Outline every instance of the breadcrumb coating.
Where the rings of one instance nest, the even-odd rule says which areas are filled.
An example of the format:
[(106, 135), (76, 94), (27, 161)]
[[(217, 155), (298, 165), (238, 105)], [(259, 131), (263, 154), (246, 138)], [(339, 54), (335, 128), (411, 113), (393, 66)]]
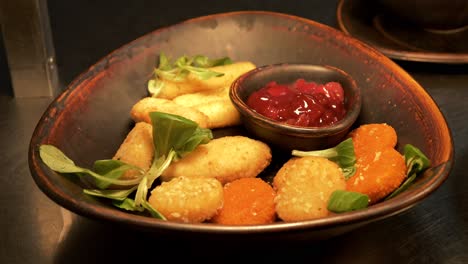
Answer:
[(197, 123), (200, 127), (204, 128), (208, 128), (208, 117), (204, 114), (197, 110), (193, 108), (180, 105), (170, 100), (150, 97), (146, 97), (137, 102), (132, 108), (130, 113), (132, 118), (135, 122), (144, 122), (151, 123), (151, 119), (148, 113), (157, 111), (181, 116), (191, 120)]
[(213, 178), (195, 178), (179, 177), (168, 182), (164, 182), (153, 190), (149, 199), (149, 203), (169, 220), (171, 221), (189, 223), (200, 223), (213, 217), (223, 205), (223, 187), (219, 181)]
[(345, 190), (346, 184), (342, 171), (337, 164), (325, 158), (317, 157), (302, 157), (300, 158), (292, 158), (284, 164), (273, 179), (273, 185), (277, 193), (275, 200), (277, 215), (284, 221), (300, 221), (323, 217), (328, 215), (327, 205), (331, 194), (336, 190)]
[(271, 186), (260, 178), (242, 178), (226, 184), (224, 187), (224, 205), (218, 213), (212, 220), (214, 223), (226, 225), (255, 225), (266, 224), (274, 222), (276, 217), (274, 200), (275, 192)]
[[(117, 151), (113, 158), (113, 159), (121, 161), (138, 167), (146, 171), (151, 166), (154, 154), (154, 148), (152, 134), (152, 127), (150, 124), (142, 122), (138, 122), (127, 135), (125, 139)], [(135, 170), (129, 170), (122, 175), (121, 179), (129, 179), (134, 178), (140, 173)]]
[(250, 177), (255, 177), (268, 166), (271, 161), (271, 151), (268, 145), (260, 141), (243, 136), (227, 136), (211, 140), (208, 144), (199, 145), (196, 149), (181, 159), (172, 163), (162, 174), (162, 179), (167, 181), (173, 178), (182, 176), (189, 177), (205, 177), (218, 179), (223, 185), (236, 179)]

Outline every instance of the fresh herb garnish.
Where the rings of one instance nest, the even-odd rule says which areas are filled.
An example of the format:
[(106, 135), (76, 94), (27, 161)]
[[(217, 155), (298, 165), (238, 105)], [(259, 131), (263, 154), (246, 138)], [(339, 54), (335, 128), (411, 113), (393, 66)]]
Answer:
[(332, 212), (340, 213), (357, 210), (362, 209), (367, 207), (369, 202), (369, 198), (367, 195), (360, 193), (341, 190), (335, 190), (331, 195), (328, 204), (327, 209)]
[(42, 160), (49, 168), (57, 172), (75, 174), (80, 177), (87, 175), (91, 176), (94, 179), (96, 187), (103, 189), (107, 188), (109, 185), (113, 184), (123, 186), (132, 186), (138, 184), (142, 177), (138, 177), (134, 179), (122, 180), (118, 179), (126, 170), (138, 170), (142, 172), (142, 170), (136, 166), (130, 165), (120, 161), (114, 160), (102, 160), (96, 161), (94, 167), (98, 168), (99, 172), (80, 167), (78, 166), (60, 150), (54, 146), (50, 145), (41, 145), (39, 149), (39, 153)]
[[(213, 137), (211, 130), (200, 128), (197, 123), (180, 116), (158, 112), (152, 112), (150, 115), (153, 127), (153, 142), (155, 149), (155, 155), (151, 166), (149, 170), (145, 172), (136, 167), (117, 160), (100, 160), (95, 162), (93, 170), (79, 167), (69, 158), (57, 148), (51, 145), (42, 145), (39, 150), (41, 158), (46, 165), (53, 170), (62, 173), (69, 173), (74, 174), (80, 177), (84, 174), (89, 175), (95, 179), (95, 186), (101, 189), (87, 189), (83, 190), (86, 194), (94, 196), (107, 198), (113, 200), (113, 205), (126, 210), (142, 212), (146, 210), (155, 218), (166, 219), (149, 204), (147, 200), (148, 191), (152, 186), (154, 182), (171, 163), (172, 161), (180, 158), (192, 151), (199, 145), (209, 142)], [(134, 179), (124, 180), (119, 179), (127, 170), (137, 170), (142, 173)], [(129, 186), (129, 189), (107, 190), (101, 190), (107, 188), (112, 184), (123, 186)], [(136, 190), (135, 199), (127, 197)]]
[(346, 180), (353, 176), (356, 170), (355, 166), (356, 160), (353, 143), (351, 138), (348, 138), (340, 143), (336, 146), (328, 149), (312, 151), (305, 151), (293, 150), (292, 153), (293, 156), (306, 157), (310, 156), (323, 157), (337, 163), (340, 167)]
[(189, 74), (192, 74), (198, 78), (204, 80), (216, 77), (220, 77), (225, 74), (208, 69), (212, 67), (225, 65), (234, 63), (230, 58), (226, 57), (215, 59), (209, 59), (208, 57), (201, 55), (197, 55), (192, 57), (182, 56), (178, 58), (172, 64), (168, 57), (163, 53), (161, 51), (159, 58), (159, 62), (158, 67), (154, 69), (154, 76), (148, 83), (148, 89), (151, 95), (158, 95), (163, 87), (163, 83), (161, 79), (171, 80), (177, 82), (185, 80)]
[(385, 200), (391, 199), (407, 189), (420, 173), (430, 166), (431, 164), (430, 160), (425, 156), (423, 152), (411, 144), (404, 145), (404, 154), (407, 170), (406, 174), (407, 178), (398, 189), (397, 189), (388, 196), (387, 196)]

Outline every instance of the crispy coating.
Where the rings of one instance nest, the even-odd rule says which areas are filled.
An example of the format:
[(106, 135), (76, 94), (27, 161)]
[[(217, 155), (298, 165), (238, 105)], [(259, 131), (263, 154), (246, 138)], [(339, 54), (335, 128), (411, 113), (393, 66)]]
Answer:
[(197, 110), (192, 108), (179, 105), (170, 100), (150, 97), (146, 97), (135, 104), (132, 108), (130, 113), (132, 118), (135, 122), (143, 122), (152, 123), (149, 114), (151, 112), (158, 111), (182, 116), (195, 122), (202, 128), (207, 128), (208, 124), (208, 117), (204, 114)]
[(211, 220), (215, 223), (226, 225), (255, 225), (266, 224), (274, 222), (276, 217), (274, 200), (275, 192), (271, 186), (260, 178), (243, 178), (227, 183), (224, 187), (224, 202), (223, 206), (216, 216)]
[(240, 114), (229, 99), (225, 100), (221, 100), (213, 101), (198, 105), (192, 107), (203, 113), (208, 117), (208, 127), (212, 129), (233, 126), (241, 124)]
[(225, 87), (221, 89), (204, 91), (190, 94), (185, 94), (172, 99), (176, 103), (187, 107), (191, 107), (205, 114), (208, 118), (208, 128), (212, 129), (238, 125), (240, 124), (240, 115), (239, 113), (232, 103), (229, 97), (229, 87)]
[(189, 223), (200, 223), (213, 217), (223, 205), (223, 187), (219, 181), (213, 178), (194, 178), (180, 177), (174, 179), (169, 182), (164, 182), (153, 190), (149, 199), (149, 203), (169, 220), (171, 221)]
[(227, 136), (211, 140), (208, 144), (199, 145), (196, 149), (183, 158), (178, 161), (173, 162), (162, 174), (162, 179), (165, 180), (181, 176), (192, 177), (209, 177), (218, 179), (223, 184), (240, 178), (251, 177), (255, 177), (268, 166), (271, 160), (271, 151), (268, 145), (262, 142), (242, 136)]
[(356, 173), (347, 182), (347, 190), (363, 193), (368, 195), (370, 200), (370, 204), (374, 204), (389, 194), (394, 190), (402, 183), (406, 176), (406, 166), (404, 158), (401, 154), (394, 149), (397, 142), (397, 134), (393, 127), (384, 123), (379, 124), (369, 124), (363, 125), (352, 131), (349, 135), (352, 137), (355, 150), (356, 160)]
[(275, 200), (277, 215), (284, 221), (299, 221), (312, 219), (327, 216), (328, 212), (327, 207), (330, 195), (336, 190), (344, 190), (346, 186), (345, 180), (341, 170), (337, 164), (325, 158), (317, 157), (303, 157), (291, 159), (283, 165), (274, 178), (273, 185), (277, 193)]
[(210, 70), (223, 73), (225, 74), (220, 77), (216, 77), (205, 80), (201, 80), (192, 74), (188, 74), (187, 78), (184, 81), (176, 82), (164, 79), (160, 79), (163, 83), (161, 90), (156, 96), (160, 98), (172, 99), (180, 95), (209, 90), (215, 90), (230, 86), (232, 82), (244, 73), (255, 68), (255, 65), (250, 62), (236, 62), (236, 63), (209, 68)]
[(225, 99), (229, 99), (229, 87), (222, 87), (224, 88), (213, 90), (209, 90), (186, 94), (181, 95), (174, 98), (173, 101), (178, 104), (186, 106), (191, 107), (199, 105), (206, 103), (220, 100)]
[(377, 150), (388, 148), (394, 148), (397, 142), (397, 135), (395, 129), (391, 126), (387, 124), (383, 123), (377, 123), (375, 124), (368, 124), (362, 125), (350, 132), (350, 136), (353, 140), (353, 143), (356, 155), (362, 155), (369, 152), (369, 149), (373, 153)]
[[(146, 171), (151, 165), (154, 154), (154, 148), (152, 136), (152, 127), (150, 124), (143, 122), (139, 122), (135, 124), (133, 129), (129, 132), (124, 141), (120, 146), (113, 158), (116, 160), (120, 160), (129, 164), (137, 166), (141, 168)], [(125, 172), (120, 179), (130, 179), (135, 177), (140, 172), (133, 170)]]
[(349, 191), (353, 191), (363, 193), (369, 195), (369, 203), (373, 204), (377, 202), (388, 195), (401, 185), (406, 176), (406, 166), (404, 158), (399, 152), (392, 148), (387, 148), (383, 150), (376, 151), (373, 156), (369, 155), (363, 156), (357, 156), (356, 171), (354, 175), (349, 180), (348, 178), (346, 189)]

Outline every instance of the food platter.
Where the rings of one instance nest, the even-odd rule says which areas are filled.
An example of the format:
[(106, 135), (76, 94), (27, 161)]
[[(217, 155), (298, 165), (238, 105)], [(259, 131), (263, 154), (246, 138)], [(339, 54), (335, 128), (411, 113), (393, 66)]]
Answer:
[[(411, 208), (439, 187), (448, 176), (453, 160), (453, 149), (450, 131), (442, 114), (434, 101), (414, 79), (384, 55), (355, 39), (327, 26), (303, 18), (278, 13), (251, 11), (219, 14), (192, 19), (145, 35), (109, 54), (75, 79), (62, 94), (53, 101), (40, 120), (31, 139), (29, 153), (29, 164), (33, 178), (42, 191), (61, 206), (81, 215), (102, 220), (115, 222), (156, 233), (167, 233), (182, 237), (188, 236), (224, 238), (228, 236), (242, 238), (322, 239), (340, 234), (371, 222), (391, 216)], [(162, 51), (175, 58), (182, 55), (201, 54), (212, 57), (228, 56), (234, 60), (250, 60), (258, 66), (277, 63), (304, 63), (328, 65), (342, 69), (354, 77), (363, 94), (361, 114), (356, 124), (383, 122), (393, 125), (399, 136), (398, 148), (401, 152), (403, 144), (411, 143), (428, 155), (434, 165), (408, 190), (394, 199), (374, 205), (365, 210), (330, 216), (318, 219), (292, 223), (277, 222), (273, 224), (254, 226), (224, 226), (205, 223), (195, 224), (174, 223), (120, 211), (102, 200), (85, 195), (82, 191), (87, 183), (51, 171), (40, 159), (38, 151), (41, 144), (52, 144), (58, 147), (77, 163), (85, 167), (91, 167), (94, 160), (108, 158), (112, 156), (133, 125), (129, 115), (130, 110), (137, 101), (148, 95), (146, 85), (158, 56)], [(242, 126), (213, 131), (216, 136), (246, 133)], [(273, 162), (266, 173), (274, 173), (282, 161), (279, 154), (280, 159)]]

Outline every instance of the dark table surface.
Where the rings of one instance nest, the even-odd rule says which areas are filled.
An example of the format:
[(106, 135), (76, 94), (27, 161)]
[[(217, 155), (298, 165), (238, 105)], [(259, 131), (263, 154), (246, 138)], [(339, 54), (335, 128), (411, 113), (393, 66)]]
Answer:
[[(260, 259), (268, 262), (285, 258), (292, 262), (361, 263), (468, 263), (468, 157), (468, 116), (466, 104), (468, 100), (468, 65), (449, 65), (396, 61), (400, 66), (411, 74), (429, 93), (440, 107), (451, 129), (455, 147), (455, 164), (447, 181), (434, 193), (421, 203), (405, 212), (387, 219), (373, 223), (346, 234), (324, 241), (293, 244), (270, 243), (262, 244), (204, 243), (193, 241), (174, 241), (108, 223), (99, 222), (76, 215), (60, 207), (44, 195), (36, 186), (29, 172), (27, 160), (28, 143), (36, 123), (53, 98), (14, 98), (9, 95), (0, 95), (0, 166), (2, 170), (0, 180), (0, 263), (102, 263), (131, 261), (143, 257), (155, 262), (170, 258), (178, 261), (197, 260), (215, 261)], [(231, 1), (230, 7), (211, 0), (212, 6), (192, 4), (189, 9), (179, 9), (160, 3), (145, 5), (116, 0), (110, 10), (91, 1), (82, 1), (79, 8), (64, 1), (50, 1), (51, 19), (61, 79), (63, 84), (69, 83), (74, 77), (108, 52), (137, 37), (156, 28), (196, 16), (235, 10), (258, 9), (284, 12), (305, 17), (336, 27), (336, 1), (297, 1), (264, 1)], [(109, 11), (100, 16), (104, 9)], [(167, 11), (160, 13), (161, 8)]]

